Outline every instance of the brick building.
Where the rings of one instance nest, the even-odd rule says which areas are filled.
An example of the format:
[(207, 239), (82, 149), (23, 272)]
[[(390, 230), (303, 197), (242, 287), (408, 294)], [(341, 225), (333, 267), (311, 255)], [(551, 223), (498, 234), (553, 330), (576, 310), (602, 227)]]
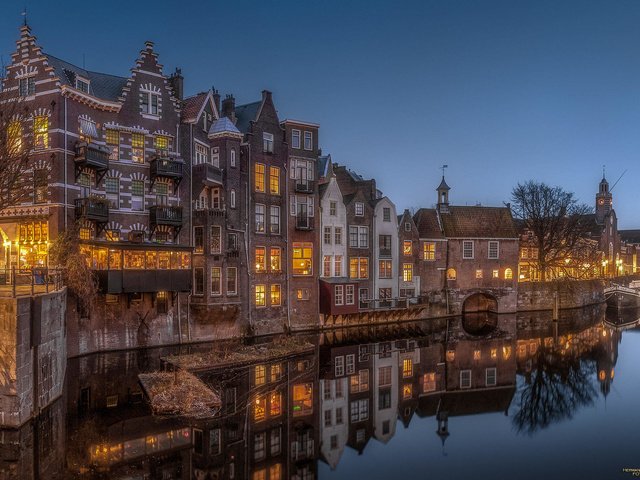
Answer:
[(77, 225), (82, 244), (81, 249), (98, 278), (101, 294), (91, 309), (79, 310), (74, 301), (69, 304), (69, 354), (104, 348), (120, 348), (147, 344), (158, 339), (149, 338), (149, 325), (161, 325), (164, 333), (170, 336), (181, 330), (180, 304), (186, 306), (186, 293), (191, 289), (191, 250), (189, 246), (190, 191), (182, 183), (187, 168), (179, 149), (180, 103), (169, 78), (165, 76), (152, 43), (148, 41), (136, 60), (129, 76), (123, 77), (89, 71), (43, 52), (29, 28), (24, 25), (2, 88), (23, 99), (26, 113), (11, 131), (20, 142), (29, 136), (35, 140), (30, 169), (33, 180), (33, 197), (27, 203), (3, 211), (0, 222), (4, 240), (2, 262), (5, 267), (29, 268), (49, 265), (48, 246), (60, 233)]

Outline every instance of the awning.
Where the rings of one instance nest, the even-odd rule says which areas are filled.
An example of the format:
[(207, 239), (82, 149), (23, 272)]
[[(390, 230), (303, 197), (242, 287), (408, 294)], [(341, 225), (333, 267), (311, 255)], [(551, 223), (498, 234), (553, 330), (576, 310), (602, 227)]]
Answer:
[(80, 133), (85, 136), (89, 137), (93, 139), (97, 139), (98, 135), (96, 125), (93, 121), (85, 118), (79, 118), (80, 128)]

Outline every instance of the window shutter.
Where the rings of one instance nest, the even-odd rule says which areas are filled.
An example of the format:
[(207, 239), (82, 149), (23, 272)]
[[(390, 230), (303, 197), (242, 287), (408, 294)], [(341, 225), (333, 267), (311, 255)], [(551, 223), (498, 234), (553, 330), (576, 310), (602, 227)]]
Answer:
[(314, 197), (310, 197), (307, 197), (308, 212), (308, 216), (310, 217), (314, 217)]
[(290, 214), (291, 216), (295, 216), (296, 214), (296, 197), (295, 195), (291, 195), (290, 198)]

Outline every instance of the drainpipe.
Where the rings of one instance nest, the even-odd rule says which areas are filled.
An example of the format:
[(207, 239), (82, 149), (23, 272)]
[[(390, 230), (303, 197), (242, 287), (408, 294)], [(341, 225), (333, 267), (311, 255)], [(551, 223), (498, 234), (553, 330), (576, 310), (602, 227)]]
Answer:
[(245, 226), (246, 228), (244, 238), (247, 274), (247, 278), (249, 281), (249, 285), (247, 285), (248, 296), (247, 307), (249, 327), (253, 328), (252, 320), (251, 297), (250, 285), (251, 275), (249, 256), (249, 240), (250, 232), (249, 228), (250, 206), (250, 189), (252, 185), (251, 180), (252, 167), (251, 162), (251, 143), (247, 142), (248, 149), (247, 170), (248, 179), (246, 184), (245, 193)]
[(287, 295), (287, 327), (289, 332), (291, 332), (291, 320), (290, 301), (292, 297), (290, 289), (290, 279), (289, 246), (289, 229), (290, 213), (288, 210), (290, 204), (289, 201), (289, 176), (287, 166), (287, 162), (285, 161), (284, 169), (285, 181), (285, 199), (283, 203), (283, 212), (281, 213), (287, 215), (280, 215), (287, 218), (286, 224), (285, 243), (285, 256), (284, 254), (286, 269), (286, 275), (285, 280)]
[(67, 232), (67, 214), (68, 194), (67, 163), (68, 157), (67, 136), (67, 132), (68, 128), (67, 123), (68, 122), (67, 115), (67, 98), (65, 95), (64, 100), (64, 185), (64, 227)]

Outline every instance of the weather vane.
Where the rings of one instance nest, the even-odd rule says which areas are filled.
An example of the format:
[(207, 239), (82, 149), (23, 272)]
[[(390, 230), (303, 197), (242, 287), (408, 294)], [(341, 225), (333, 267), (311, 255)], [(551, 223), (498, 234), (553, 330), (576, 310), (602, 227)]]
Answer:
[(448, 167), (448, 165), (444, 164), (439, 168), (443, 171), (442, 172), (443, 178), (444, 176), (446, 167), (447, 169)]
[(23, 12), (20, 14), (24, 17), (23, 24), (25, 26), (27, 26), (27, 9), (28, 8), (24, 7)]

